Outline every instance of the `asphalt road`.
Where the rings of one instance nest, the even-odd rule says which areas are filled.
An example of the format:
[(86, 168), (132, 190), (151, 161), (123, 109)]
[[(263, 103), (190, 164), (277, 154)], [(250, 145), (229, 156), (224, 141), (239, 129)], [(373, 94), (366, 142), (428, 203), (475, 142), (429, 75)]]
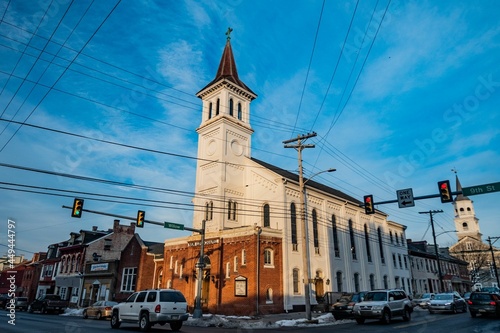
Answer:
[[(344, 324), (316, 327), (312, 326), (306, 327), (289, 327), (275, 328), (270, 330), (242, 328), (230, 329), (210, 327), (206, 328), (183, 325), (181, 332), (190, 333), (210, 333), (214, 332), (223, 333), (229, 332), (234, 333), (267, 332), (271, 331), (329, 333), (334, 332), (371, 332), (425, 333), (430, 332), (466, 333), (473, 332), (489, 333), (500, 332), (500, 318), (471, 318), (468, 313), (454, 314), (430, 314), (424, 311), (414, 311), (411, 322), (405, 322), (397, 318), (387, 325), (382, 324), (377, 321), (367, 321), (364, 325), (359, 325), (352, 321)], [(136, 325), (124, 324), (117, 330), (111, 330), (109, 320), (84, 319), (80, 317), (61, 316), (48, 314), (44, 315), (37, 313), (15, 312), (15, 325), (9, 324), (8, 312), (0, 311), (0, 332), (66, 333), (110, 332), (138, 332)], [(150, 332), (171, 332), (168, 324), (164, 326), (154, 326)]]

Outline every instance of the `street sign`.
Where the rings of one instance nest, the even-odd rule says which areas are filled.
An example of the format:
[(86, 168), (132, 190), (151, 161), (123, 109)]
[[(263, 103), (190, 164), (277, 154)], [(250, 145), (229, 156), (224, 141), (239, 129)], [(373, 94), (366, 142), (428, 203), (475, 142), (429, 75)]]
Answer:
[(167, 228), (179, 230), (184, 230), (184, 225), (182, 224), (172, 223), (168, 222), (164, 222), (164, 228)]
[(487, 184), (468, 187), (463, 187), (462, 190), (462, 194), (466, 196), (467, 196), (490, 193), (492, 192), (496, 192), (500, 191), (500, 182), (496, 182), (498, 183), (493, 183)]
[(397, 196), (399, 208), (401, 208), (414, 207), (415, 205), (412, 188), (408, 188), (408, 189), (397, 190)]

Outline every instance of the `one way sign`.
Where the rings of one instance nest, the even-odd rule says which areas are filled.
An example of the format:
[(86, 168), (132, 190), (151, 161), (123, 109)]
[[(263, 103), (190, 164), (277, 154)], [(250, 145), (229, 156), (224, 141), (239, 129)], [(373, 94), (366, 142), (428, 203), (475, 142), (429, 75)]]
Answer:
[(397, 190), (397, 196), (399, 208), (414, 207), (415, 205), (412, 188), (408, 188), (408, 189)]

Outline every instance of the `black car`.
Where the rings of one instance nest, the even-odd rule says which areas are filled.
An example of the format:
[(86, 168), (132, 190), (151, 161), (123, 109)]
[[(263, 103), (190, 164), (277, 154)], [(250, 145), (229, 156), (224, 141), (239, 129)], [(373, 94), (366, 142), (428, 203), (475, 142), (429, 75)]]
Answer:
[(6, 308), (5, 307), (10, 300), (11, 298), (7, 295), (9, 294), (0, 294), (0, 309)]
[(333, 315), (336, 320), (346, 319), (350, 319), (354, 318), (353, 308), (356, 303), (361, 302), (366, 292), (359, 292), (357, 293), (344, 293), (331, 307), (331, 311)]
[(474, 318), (479, 314), (484, 315), (495, 315), (496, 317), (500, 317), (500, 295), (496, 293), (484, 292), (473, 292), (470, 296), (468, 301), (467, 301), (471, 317)]

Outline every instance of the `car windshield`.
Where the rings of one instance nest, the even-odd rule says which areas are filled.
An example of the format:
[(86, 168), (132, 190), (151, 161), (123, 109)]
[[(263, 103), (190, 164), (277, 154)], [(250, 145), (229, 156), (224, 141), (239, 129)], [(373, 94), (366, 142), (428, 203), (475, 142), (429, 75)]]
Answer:
[(436, 295), (434, 299), (437, 300), (449, 300), (453, 299), (453, 295), (451, 294), (440, 294)]
[(387, 293), (385, 292), (370, 292), (365, 295), (364, 301), (387, 301)]
[(361, 300), (362, 295), (360, 294), (354, 294), (352, 297), (351, 301), (354, 302), (360, 302)]
[(423, 294), (421, 298), (431, 298), (431, 294), (430, 293), (427, 293)]

